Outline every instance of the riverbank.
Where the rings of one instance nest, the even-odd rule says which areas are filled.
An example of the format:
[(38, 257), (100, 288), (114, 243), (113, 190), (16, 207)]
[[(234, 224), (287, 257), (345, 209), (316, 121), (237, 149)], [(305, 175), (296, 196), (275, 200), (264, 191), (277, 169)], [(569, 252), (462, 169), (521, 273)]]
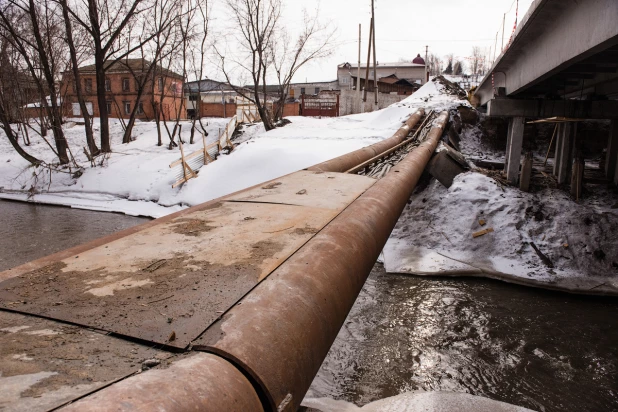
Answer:
[[(292, 117), (289, 125), (267, 132), (259, 125), (251, 126), (231, 154), (221, 154), (217, 160), (201, 168), (197, 177), (178, 187), (172, 188), (176, 174), (168, 165), (180, 157), (179, 149), (168, 150), (167, 145), (156, 146), (156, 125), (152, 122), (137, 123), (135, 127), (135, 141), (128, 144), (121, 144), (122, 128), (117, 120), (111, 120), (113, 153), (97, 159), (96, 166), (92, 167), (79, 149), (86, 144), (82, 126), (66, 125), (65, 132), (80, 168), (68, 167), (58, 170), (50, 170), (44, 167), (33, 167), (17, 155), (5, 138), (0, 139), (0, 198), (69, 206), (79, 208), (153, 217), (161, 217), (187, 207), (196, 205), (313, 165), (374, 143), (392, 135), (415, 108), (404, 107), (361, 115), (327, 119)], [(32, 145), (25, 150), (48, 162), (54, 161), (51, 151), (42, 139), (31, 135)], [(218, 135), (218, 131), (230, 119), (202, 119), (208, 125), (209, 137)], [(200, 138), (193, 144), (184, 144), (185, 153), (190, 153), (203, 147)], [(183, 140), (189, 142), (190, 124), (186, 120), (183, 124)]]
[[(123, 128), (119, 119), (109, 119), (113, 153), (98, 157), (93, 167), (81, 149), (86, 146), (84, 128), (72, 122), (65, 123), (64, 132), (77, 164), (54, 170), (43, 167), (33, 167), (17, 154), (4, 136), (0, 136), (0, 198), (69, 206), (79, 208), (153, 217), (160, 217), (311, 166), (390, 137), (417, 108), (444, 110), (468, 104), (466, 100), (448, 93), (442, 83), (433, 81), (426, 84), (413, 95), (401, 102), (379, 111), (336, 118), (323, 118), (289, 117), (291, 124), (266, 132), (261, 124), (243, 127), (243, 134), (236, 139), (237, 146), (230, 154), (221, 154), (216, 161), (201, 168), (198, 177), (174, 189), (175, 173), (168, 165), (181, 157), (178, 148), (168, 151), (166, 132), (163, 133), (163, 146), (156, 146), (157, 138), (155, 122), (137, 122), (133, 133), (134, 141), (122, 145)], [(31, 145), (24, 148), (27, 152), (48, 163), (53, 163), (54, 156), (47, 143), (31, 129)], [(230, 119), (203, 118), (208, 134), (206, 144), (213, 143)], [(203, 147), (201, 138), (196, 138), (194, 144), (184, 144), (185, 155)], [(189, 142), (191, 122), (181, 121), (184, 142)], [(93, 128), (96, 136), (99, 129), (99, 120), (95, 118)]]
[[(385, 267), (388, 272), (429, 276), (479, 276), (525, 285), (569, 292), (608, 295), (618, 295), (618, 215), (618, 197), (611, 189), (596, 187), (594, 194), (575, 203), (563, 190), (547, 189), (534, 193), (528, 193), (506, 186), (483, 174), (473, 171), (457, 176), (449, 190), (433, 180), (424, 191), (414, 196), (402, 214), (384, 250)], [(492, 231), (477, 237), (473, 236), (488, 228)]]

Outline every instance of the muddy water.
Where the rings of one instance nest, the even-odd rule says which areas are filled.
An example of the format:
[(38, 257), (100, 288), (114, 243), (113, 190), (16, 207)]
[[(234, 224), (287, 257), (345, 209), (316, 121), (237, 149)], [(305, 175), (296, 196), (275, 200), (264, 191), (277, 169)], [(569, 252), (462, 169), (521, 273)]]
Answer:
[(377, 264), (328, 355), (307, 396), (341, 399), (360, 405), (411, 390), (437, 390), (469, 393), (541, 411), (618, 411), (618, 299), (592, 298), (549, 292), (487, 280), (473, 279), (425, 278), (386, 274), (381, 265)]
[[(491, 281), (470, 279), (421, 278), (385, 274), (380, 264), (376, 265), (307, 396), (343, 399), (360, 405), (409, 390), (439, 390), (471, 393), (541, 411), (618, 411), (618, 299), (588, 298), (548, 292)], [(0, 271), (29, 261), (147, 221), (147, 219), (115, 214), (11, 202), (0, 201)]]
[(91, 211), (0, 200), (0, 271), (5, 270), (36, 259), (136, 225), (151, 220), (118, 214)]

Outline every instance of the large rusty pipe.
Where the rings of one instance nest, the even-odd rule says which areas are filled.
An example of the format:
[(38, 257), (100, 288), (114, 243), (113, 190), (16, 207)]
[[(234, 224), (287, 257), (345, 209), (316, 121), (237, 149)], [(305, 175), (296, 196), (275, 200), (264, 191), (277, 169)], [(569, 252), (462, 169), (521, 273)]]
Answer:
[(239, 370), (227, 361), (213, 354), (197, 353), (175, 362), (168, 369), (153, 369), (120, 381), (100, 391), (62, 408), (62, 412), (73, 412), (84, 411), (97, 412), (120, 411), (164, 411), (171, 412), (204, 411), (212, 412), (227, 411), (263, 411), (262, 404), (251, 383)]
[(344, 172), (355, 166), (360, 164), (378, 155), (404, 141), (410, 132), (424, 115), (424, 109), (420, 108), (408, 118), (402, 127), (398, 129), (396, 133), (391, 137), (382, 141), (335, 158), (307, 168), (310, 171), (335, 172)]
[(194, 349), (213, 352), (229, 360), (250, 375), (259, 387), (259, 391), (272, 411), (296, 411), (328, 352), (375, 262), (378, 257), (432, 154), (435, 149), (449, 117), (447, 112), (442, 112), (434, 122), (427, 138), (388, 173), (349, 206), (337, 217), (211, 327), (194, 344)]

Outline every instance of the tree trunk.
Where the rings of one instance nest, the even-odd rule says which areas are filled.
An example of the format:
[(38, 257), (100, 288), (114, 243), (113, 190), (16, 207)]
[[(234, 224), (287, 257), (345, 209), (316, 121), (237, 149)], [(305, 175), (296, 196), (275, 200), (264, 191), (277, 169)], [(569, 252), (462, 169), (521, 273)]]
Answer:
[(36, 41), (40, 62), (49, 91), (50, 101), (48, 105), (45, 99), (44, 93), (41, 97), (48, 113), (58, 153), (59, 160), (61, 164), (68, 164), (69, 160), (67, 152), (68, 145), (62, 129), (62, 121), (60, 112), (58, 109), (57, 95), (55, 89), (55, 80), (43, 41), (40, 29), (34, 0), (29, 0), (29, 12), (33, 28), (32, 32)]
[(103, 51), (101, 50), (99, 45), (97, 45), (95, 53), (95, 66), (97, 95), (97, 102), (99, 107), (100, 121), (100, 141), (101, 151), (105, 153), (111, 153), (111, 147), (109, 131), (109, 116), (107, 110), (107, 105), (105, 87), (105, 76)]
[(0, 104), (0, 121), (2, 124), (2, 128), (7, 136), (11, 144), (19, 155), (32, 164), (42, 164), (41, 160), (37, 159), (26, 152), (23, 149), (19, 144), (18, 139), (11, 127), (7, 114), (2, 104)]
[(75, 80), (75, 89), (80, 107), (84, 120), (87, 143), (91, 156), (95, 156), (99, 154), (99, 150), (94, 139), (92, 128), (92, 121), (85, 102), (82, 91), (79, 71), (78, 66), (76, 49), (73, 41), (72, 28), (69, 15), (67, 1), (63, 0), (61, 2), (65, 24), (67, 43), (69, 47), (73, 76)]

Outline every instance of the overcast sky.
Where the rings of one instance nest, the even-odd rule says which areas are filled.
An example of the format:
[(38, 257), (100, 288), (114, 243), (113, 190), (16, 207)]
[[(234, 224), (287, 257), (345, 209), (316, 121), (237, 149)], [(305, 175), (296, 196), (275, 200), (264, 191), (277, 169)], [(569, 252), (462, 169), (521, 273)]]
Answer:
[[(506, 17), (505, 44), (511, 34), (515, 20), (516, 0), (375, 0), (377, 62), (395, 62), (402, 58), (412, 59), (418, 54), (425, 55), (425, 46), (429, 45), (429, 51), (441, 56), (451, 53), (461, 58), (470, 57), (472, 46), (481, 46), (489, 55), (489, 48), (493, 49), (498, 31), (498, 50), (501, 42), (503, 14), (507, 13)], [(320, 16), (337, 28), (335, 52), (330, 58), (311, 64), (300, 70), (293, 82), (334, 80), (336, 76), (336, 65), (347, 61), (356, 62), (358, 58), (358, 24), (362, 24), (362, 61), (366, 60), (371, 4), (370, 0), (320, 0), (319, 5)], [(315, 0), (285, 0), (284, 21), (291, 30), (300, 23), (303, 7), (313, 11), (319, 3)], [(519, 21), (524, 16), (533, 0), (519, 0)]]

